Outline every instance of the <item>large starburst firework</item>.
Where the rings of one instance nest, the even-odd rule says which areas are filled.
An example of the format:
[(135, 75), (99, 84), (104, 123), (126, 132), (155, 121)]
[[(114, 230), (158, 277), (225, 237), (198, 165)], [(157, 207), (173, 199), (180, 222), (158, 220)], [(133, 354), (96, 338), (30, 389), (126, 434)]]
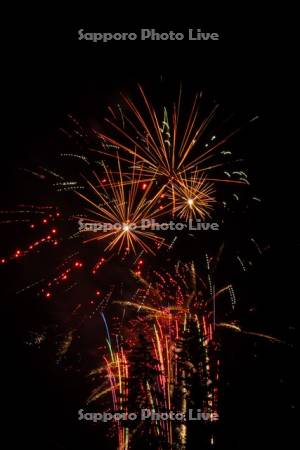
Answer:
[[(142, 112), (129, 97), (123, 96), (124, 103), (128, 110), (128, 114), (122, 112), (121, 117), (110, 108), (112, 119), (107, 119), (107, 123), (111, 126), (113, 133), (105, 133), (97, 131), (96, 135), (100, 138), (103, 148), (100, 153), (114, 158), (114, 148), (123, 152), (122, 158), (129, 164), (136, 164), (141, 167), (144, 182), (155, 179), (164, 187), (168, 188), (172, 193), (172, 201), (173, 213), (182, 209), (177, 207), (178, 198), (175, 193), (183, 189), (185, 180), (186, 190), (193, 189), (193, 194), (202, 195), (200, 189), (204, 187), (203, 197), (207, 196), (207, 186), (202, 182), (205, 177), (207, 182), (218, 183), (244, 183), (241, 181), (229, 180), (224, 177), (212, 177), (208, 175), (212, 170), (222, 166), (221, 162), (216, 160), (217, 149), (223, 145), (238, 130), (235, 130), (218, 141), (214, 134), (207, 143), (204, 139), (205, 133), (216, 113), (217, 106), (203, 119), (199, 119), (199, 102), (201, 95), (196, 96), (185, 124), (182, 118), (180, 122), (181, 98), (181, 89), (177, 105), (173, 107), (172, 118), (170, 124), (168, 110), (164, 108), (162, 118), (147, 98), (141, 86), (139, 86), (146, 112)], [(205, 216), (205, 208), (193, 208), (193, 216), (201, 212), (200, 217)], [(193, 206), (189, 202), (187, 206)]]
[[(100, 205), (86, 195), (79, 192), (76, 193), (93, 207), (92, 212), (96, 218), (90, 219), (91, 223), (103, 231), (95, 231), (95, 236), (88, 238), (85, 242), (96, 240), (109, 240), (106, 250), (111, 250), (117, 248), (119, 253), (122, 250), (135, 252), (137, 247), (143, 250), (154, 254), (157, 246), (162, 244), (163, 239), (152, 232), (147, 230), (147, 223), (162, 214), (163, 207), (157, 204), (157, 199), (160, 198), (163, 188), (159, 189), (151, 196), (153, 181), (149, 181), (141, 193), (139, 188), (141, 183), (142, 167), (134, 164), (128, 183), (128, 176), (122, 173), (120, 158), (117, 159), (118, 169), (116, 173), (105, 167), (106, 184), (104, 184), (95, 173), (97, 184), (86, 181), (100, 203)], [(151, 247), (147, 241), (152, 243)]]

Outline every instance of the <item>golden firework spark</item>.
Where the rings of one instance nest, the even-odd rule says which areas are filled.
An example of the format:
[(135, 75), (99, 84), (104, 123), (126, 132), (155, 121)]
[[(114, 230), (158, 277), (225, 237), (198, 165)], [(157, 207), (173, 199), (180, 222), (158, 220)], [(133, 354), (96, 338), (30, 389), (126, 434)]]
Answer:
[(109, 242), (105, 250), (117, 249), (118, 253), (123, 250), (136, 252), (136, 247), (150, 253), (154, 254), (156, 249), (156, 244), (163, 244), (163, 239), (159, 237), (154, 233), (148, 230), (145, 224), (164, 212), (165, 208), (157, 203), (157, 200), (160, 196), (163, 188), (157, 189), (152, 197), (151, 195), (153, 180), (149, 181), (141, 193), (140, 187), (143, 168), (136, 165), (134, 156), (132, 172), (130, 177), (133, 182), (128, 181), (122, 170), (120, 158), (118, 156), (117, 161), (119, 169), (115, 172), (105, 167), (105, 172), (107, 180), (107, 185), (104, 185), (95, 172), (94, 174), (98, 183), (94, 184), (87, 180), (87, 183), (100, 203), (93, 199), (79, 192), (76, 193), (94, 208), (89, 211), (98, 218), (92, 219), (86, 217), (85, 220), (101, 227), (101, 231), (96, 231), (95, 236), (88, 239), (85, 242), (96, 240), (108, 240)]
[(168, 189), (168, 196), (171, 200), (173, 204), (173, 213), (178, 215), (181, 219), (188, 220), (200, 217), (203, 221), (206, 217), (210, 217), (210, 213), (216, 200), (214, 196), (214, 188), (212, 184), (207, 182), (205, 178), (196, 171), (195, 171), (189, 179), (185, 173), (179, 177), (177, 183), (172, 184)]

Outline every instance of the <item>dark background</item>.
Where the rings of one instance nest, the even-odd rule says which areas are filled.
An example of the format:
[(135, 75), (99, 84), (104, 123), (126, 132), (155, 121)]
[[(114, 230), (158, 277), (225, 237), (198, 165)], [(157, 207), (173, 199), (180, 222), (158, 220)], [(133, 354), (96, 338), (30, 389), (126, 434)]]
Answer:
[[(272, 15), (262, 16), (261, 11), (244, 10), (225, 19), (211, 17), (209, 21), (196, 12), (176, 26), (171, 11), (169, 19), (172, 25), (158, 26), (159, 20), (146, 20), (146, 10), (138, 27), (116, 23), (115, 16), (123, 16), (117, 7), (114, 16), (91, 11), (94, 21), (72, 21), (71, 14), (63, 18), (60, 11), (45, 10), (37, 16), (19, 12), (17, 21), (9, 21), (9, 31), (3, 35), (5, 60), (3, 71), (2, 93), (6, 100), (2, 105), (3, 138), (1, 188), (4, 207), (15, 204), (26, 187), (17, 169), (32, 160), (48, 159), (51, 152), (49, 141), (69, 112), (87, 119), (103, 114), (103, 107), (124, 88), (129, 91), (139, 82), (152, 88), (162, 75), (172, 91), (181, 80), (187, 92), (201, 89), (228, 109), (240, 116), (261, 116), (259, 123), (247, 137), (246, 147), (250, 174), (259, 194), (264, 200), (264, 208), (255, 219), (258, 232), (271, 246), (271, 251), (257, 264), (250, 276), (242, 281), (246, 305), (250, 297), (258, 309), (256, 318), (262, 330), (292, 343), (295, 311), (295, 268), (292, 260), (297, 232), (292, 213), (294, 208), (290, 172), (295, 160), (294, 148), (290, 144), (289, 110), (287, 104), (291, 97), (290, 81), (291, 74), (288, 42), (279, 39), (277, 23)], [(53, 371), (49, 360), (32, 355), (23, 345), (22, 333), (26, 328), (26, 320), (35, 310), (20, 314), (17, 301), (12, 294), (15, 277), (20, 281), (25, 275), (20, 268), (5, 273), (2, 323), (3, 335), (3, 405), (8, 441), (3, 448), (13, 448), (20, 442), (23, 448), (76, 449), (106, 448), (96, 431), (92, 433), (80, 428), (73, 417), (78, 405), (70, 379)], [(289, 347), (261, 345), (256, 350), (248, 340), (237, 340), (225, 335), (224, 354), (224, 400), (221, 406), (226, 413), (222, 419), (218, 449), (268, 448), (278, 444), (285, 448), (294, 443), (294, 379), (293, 350)], [(104, 44), (77, 40), (77, 30), (83, 28), (87, 31), (136, 31), (143, 27), (187, 32), (190, 27), (220, 33), (220, 42), (115, 42)], [(177, 10), (177, 20), (182, 12)]]

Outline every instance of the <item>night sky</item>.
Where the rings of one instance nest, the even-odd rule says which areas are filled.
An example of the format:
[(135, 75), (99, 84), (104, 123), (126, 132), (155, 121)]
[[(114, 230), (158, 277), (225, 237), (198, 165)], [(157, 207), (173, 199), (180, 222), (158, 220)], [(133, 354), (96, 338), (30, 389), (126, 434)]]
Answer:
[[(253, 117), (260, 116), (251, 126), (245, 126), (235, 143), (246, 160), (252, 192), (264, 201), (256, 208), (241, 208), (229, 215), (224, 234), (215, 242), (205, 244), (209, 250), (216, 251), (224, 239), (228, 255), (247, 254), (250, 237), (254, 237), (267, 249), (262, 256), (254, 255), (253, 267), (244, 274), (236, 264), (232, 269), (225, 265), (219, 276), (235, 280), (239, 294), (239, 317), (244, 328), (276, 336), (288, 344), (276, 345), (241, 337), (222, 331), (222, 371), (220, 411), (221, 419), (218, 431), (218, 449), (238, 450), (271, 448), (276, 444), (288, 449), (294, 442), (295, 399), (294, 334), (296, 308), (296, 269), (292, 260), (297, 232), (292, 220), (291, 208), (296, 208), (292, 200), (289, 177), (295, 150), (290, 144), (290, 134), (285, 131), (288, 118), (287, 100), (291, 97), (287, 52), (283, 44), (274, 38), (275, 27), (258, 14), (250, 18), (245, 10), (240, 20), (229, 21), (192, 19), (177, 24), (158, 26), (156, 21), (145, 20), (138, 25), (116, 25), (110, 16), (100, 15), (94, 18), (94, 24), (84, 20), (76, 23), (57, 14), (47, 16), (46, 11), (36, 20), (19, 20), (13, 25), (18, 31), (7, 42), (4, 71), (7, 78), (2, 84), (2, 93), (6, 94), (3, 110), (1, 193), (1, 210), (12, 209), (18, 204), (56, 201), (58, 196), (48, 199), (49, 190), (22, 168), (42, 164), (50, 166), (63, 147), (59, 129), (65, 125), (69, 113), (92, 126), (103, 118), (106, 105), (117, 100), (120, 92), (133, 93), (137, 83), (141, 83), (156, 102), (161, 95), (168, 99), (177, 94), (180, 81), (187, 97), (202, 89), (206, 100), (219, 103), (225, 111), (234, 114), (236, 123), (243, 124)], [(22, 448), (60, 450), (115, 448), (96, 427), (80, 426), (77, 420), (77, 410), (83, 406), (89, 388), (78, 372), (63, 371), (56, 364), (52, 345), (41, 353), (23, 344), (31, 328), (58, 320), (63, 324), (63, 311), (39, 308), (33, 292), (21, 297), (14, 293), (29, 281), (38, 278), (54, 259), (50, 254), (28, 262), (15, 262), (0, 268), (2, 291), (2, 366), (4, 403), (2, 407), (7, 423), (8, 441), (3, 448), (13, 448), (21, 444)], [(87, 31), (138, 31), (142, 26), (164, 31), (173, 30), (186, 32), (189, 27), (220, 33), (220, 42), (116, 42), (108, 43), (78, 42), (77, 30), (83, 28)], [(2, 225), (1, 254), (12, 251), (25, 240), (23, 227)], [(184, 260), (197, 259), (203, 242), (192, 242), (186, 239), (176, 251)], [(88, 366), (95, 356), (92, 351), (79, 363)], [(123, 278), (123, 268), (115, 266), (113, 276)], [(158, 256), (157, 265), (165, 264)], [(189, 448), (199, 448), (195, 442)], [(91, 337), (91, 347), (96, 343)]]

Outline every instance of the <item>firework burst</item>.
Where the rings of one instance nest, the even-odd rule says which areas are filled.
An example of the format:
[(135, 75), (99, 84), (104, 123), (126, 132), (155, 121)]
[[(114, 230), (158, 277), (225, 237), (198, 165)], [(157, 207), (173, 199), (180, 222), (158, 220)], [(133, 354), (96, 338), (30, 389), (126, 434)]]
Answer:
[[(96, 236), (90, 238), (84, 241), (87, 242), (97, 240), (110, 240), (105, 250), (117, 249), (118, 253), (123, 250), (136, 252), (137, 247), (147, 252), (154, 254), (156, 246), (162, 244), (163, 240), (154, 233), (146, 229), (146, 223), (164, 212), (166, 208), (157, 204), (157, 200), (161, 197), (162, 188), (156, 191), (152, 197), (151, 192), (154, 182), (150, 180), (141, 194), (139, 187), (141, 185), (142, 167), (137, 167), (134, 163), (130, 179), (135, 182), (128, 182), (128, 177), (122, 171), (120, 158), (117, 158), (118, 170), (114, 172), (105, 166), (105, 174), (108, 181), (106, 186), (95, 173), (97, 185), (87, 181), (88, 185), (101, 203), (100, 204), (80, 192), (76, 193), (93, 207), (91, 211), (96, 218), (89, 219), (85, 216), (85, 220), (90, 220), (90, 222), (99, 225), (103, 230), (106, 224), (111, 224), (114, 228), (110, 231), (100, 232), (96, 232)], [(148, 243), (151, 242), (152, 246)]]
[[(112, 127), (114, 134), (95, 133), (104, 145), (100, 153), (112, 157), (116, 156), (112, 150), (119, 149), (123, 154), (122, 159), (128, 163), (139, 165), (145, 183), (155, 178), (163, 188), (167, 187), (172, 194), (171, 201), (173, 212), (177, 211), (182, 212), (182, 207), (177, 207), (178, 195), (181, 204), (181, 190), (187, 191), (191, 189), (194, 197), (197, 189), (198, 198), (207, 199), (208, 203), (213, 204), (207, 192), (207, 186), (203, 181), (204, 177), (209, 182), (215, 183), (219, 182), (234, 183), (239, 182), (221, 177), (208, 177), (209, 172), (221, 166), (221, 162), (215, 160), (217, 149), (223, 145), (237, 130), (218, 141), (214, 135), (207, 144), (204, 139), (207, 128), (211, 123), (217, 110), (217, 105), (202, 121), (199, 116), (199, 102), (201, 95), (196, 95), (184, 128), (179, 122), (181, 103), (181, 90), (177, 104), (173, 106), (172, 118), (170, 122), (168, 111), (164, 108), (163, 116), (161, 120), (158, 113), (145, 95), (143, 89), (139, 86), (140, 91), (146, 111), (144, 115), (129, 97), (122, 96), (128, 111), (128, 116), (122, 113), (120, 125), (118, 121), (118, 115), (110, 108), (113, 119), (107, 119), (108, 124)], [(204, 216), (206, 208), (194, 207), (192, 203), (188, 203), (188, 207), (193, 211), (192, 215)], [(194, 199), (186, 199), (190, 202)], [(190, 216), (184, 212), (184, 216)]]
[[(143, 287), (138, 289), (132, 300), (116, 302), (124, 307), (136, 310), (135, 318), (130, 318), (129, 327), (123, 327), (123, 333), (113, 345), (106, 323), (109, 353), (104, 360), (109, 384), (96, 391), (89, 401), (94, 401), (111, 392), (114, 412), (136, 413), (140, 410), (151, 410), (155, 418), (150, 423), (139, 422), (128, 428), (128, 423), (117, 424), (119, 448), (127, 449), (146, 437), (156, 444), (158, 449), (171, 448), (178, 444), (182, 449), (186, 448), (189, 429), (186, 421), (179, 421), (160, 419), (160, 414), (172, 417), (172, 413), (179, 412), (182, 416), (186, 416), (193, 402), (198, 405), (210, 424), (217, 415), (219, 359), (217, 355), (218, 345), (215, 338), (213, 304), (216, 296), (226, 291), (228, 287), (222, 289), (212, 298), (209, 292), (209, 285), (198, 276), (193, 264), (178, 264), (173, 275), (167, 272), (154, 272), (151, 282), (140, 279)], [(192, 401), (196, 391), (199, 398)]]
[[(72, 153), (64, 153), (60, 155), (84, 163), (90, 175), (91, 164), (100, 164), (103, 170), (93, 171), (94, 180), (88, 175), (84, 183), (66, 179), (54, 171), (43, 169), (46, 175), (32, 172), (34, 176), (43, 179), (50, 176), (55, 178), (54, 188), (59, 192), (74, 191), (89, 207), (87, 214), (73, 215), (84, 225), (89, 224), (102, 229), (91, 230), (83, 239), (84, 243), (102, 241), (106, 244), (105, 250), (111, 254), (107, 261), (102, 255), (91, 265), (78, 258), (78, 236), (83, 236), (77, 230), (65, 239), (61, 235), (61, 213), (54, 207), (37, 208), (35, 212), (43, 215), (38, 221), (27, 218), (26, 214), (32, 215), (33, 207), (22, 207), (17, 222), (28, 222), (30, 232), (45, 226), (44, 231), (27, 246), (16, 250), (1, 260), (2, 264), (21, 259), (29, 254), (42, 252), (44, 247), (61, 247), (68, 238), (77, 248), (58, 265), (53, 273), (21, 289), (19, 293), (38, 287), (38, 295), (49, 303), (59, 294), (63, 296), (80, 283), (78, 272), (85, 272), (87, 266), (96, 277), (101, 266), (111, 259), (115, 253), (127, 256), (131, 252), (140, 252), (133, 264), (129, 257), (124, 261), (130, 265), (139, 286), (132, 297), (119, 296), (117, 301), (112, 302), (114, 287), (110, 286), (106, 294), (95, 285), (83, 297), (89, 297), (86, 303), (82, 300), (70, 308), (70, 322), (76, 321), (76, 325), (60, 339), (57, 363), (62, 364), (77, 339), (79, 330), (87, 320), (92, 320), (101, 314), (106, 332), (107, 349), (103, 358), (103, 366), (92, 375), (101, 375), (101, 380), (88, 398), (88, 404), (111, 395), (109, 410), (126, 414), (146, 408), (158, 414), (169, 414), (173, 411), (179, 411), (185, 416), (192, 405), (201, 408), (211, 426), (208, 442), (214, 444), (213, 416), (218, 413), (219, 355), (218, 330), (224, 329), (277, 343), (281, 341), (268, 335), (245, 330), (236, 321), (215, 323), (215, 299), (228, 291), (233, 310), (236, 303), (233, 287), (229, 285), (217, 290), (211, 277), (207, 258), (207, 278), (199, 276), (194, 264), (178, 264), (169, 271), (153, 272), (144, 279), (140, 277), (144, 261), (140, 257), (144, 252), (155, 254), (165, 241), (157, 233), (145, 228), (143, 223), (170, 214), (184, 220), (210, 217), (217, 198), (216, 186), (219, 182), (249, 184), (245, 172), (223, 172), (227, 178), (209, 175), (224, 164), (217, 159), (220, 154), (231, 154), (227, 150), (217, 152), (236, 131), (220, 139), (207, 131), (215, 116), (217, 106), (201, 121), (199, 110), (200, 96), (196, 96), (186, 120), (181, 117), (181, 91), (170, 115), (167, 108), (155, 109), (140, 87), (144, 106), (140, 109), (127, 97), (123, 97), (127, 112), (119, 108), (117, 113), (111, 109), (112, 119), (107, 120), (113, 131), (110, 135), (96, 132), (102, 146), (99, 154), (109, 156), (108, 161), (89, 161), (88, 157)], [(159, 418), (147, 423), (114, 422), (120, 449), (139, 448), (146, 438), (158, 449), (187, 448), (190, 430), (187, 422), (176, 423)], [(111, 303), (116, 303), (123, 311), (118, 330), (113, 337), (103, 312)], [(30, 343), (41, 346), (46, 338), (46, 332), (32, 335)], [(4, 223), (12, 224), (15, 219), (8, 218), (6, 209)], [(245, 262), (238, 256), (238, 260), (245, 272)], [(177, 235), (168, 247), (169, 253), (176, 240)], [(104, 228), (108, 224), (113, 226), (110, 230)]]
[(189, 179), (185, 173), (179, 177), (177, 183), (171, 186), (168, 191), (168, 196), (172, 202), (175, 198), (173, 211), (180, 218), (185, 220), (192, 219), (199, 217), (203, 220), (210, 216), (210, 214), (216, 201), (214, 196), (215, 192), (214, 187), (211, 183), (206, 182), (205, 177), (199, 175), (198, 171), (195, 171)]

